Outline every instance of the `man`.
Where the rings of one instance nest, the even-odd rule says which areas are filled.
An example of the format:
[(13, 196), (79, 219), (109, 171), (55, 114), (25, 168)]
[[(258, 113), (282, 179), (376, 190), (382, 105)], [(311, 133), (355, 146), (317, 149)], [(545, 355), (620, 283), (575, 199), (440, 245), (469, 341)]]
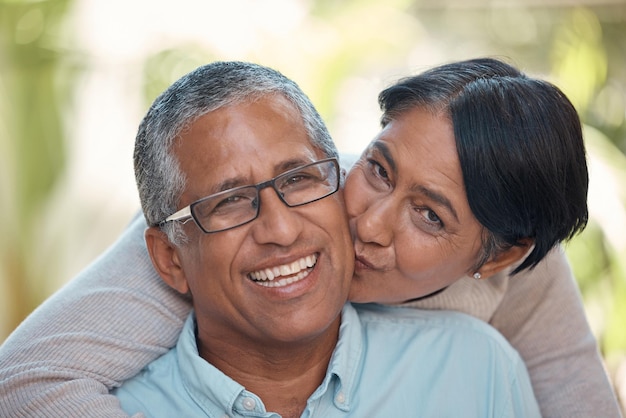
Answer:
[(494, 330), (461, 314), (363, 306), (355, 308), (346, 303), (354, 257), (339, 187), (340, 177), (336, 150), (321, 119), (299, 87), (279, 73), (257, 65), (233, 62), (209, 64), (181, 78), (156, 100), (140, 126), (135, 149), (135, 166), (142, 207), (149, 225), (145, 239), (154, 266), (165, 282), (179, 292), (191, 295), (194, 311), (187, 321), (176, 347), (114, 392), (128, 413), (144, 412), (149, 416), (356, 416), (539, 416), (538, 410), (522, 360)]

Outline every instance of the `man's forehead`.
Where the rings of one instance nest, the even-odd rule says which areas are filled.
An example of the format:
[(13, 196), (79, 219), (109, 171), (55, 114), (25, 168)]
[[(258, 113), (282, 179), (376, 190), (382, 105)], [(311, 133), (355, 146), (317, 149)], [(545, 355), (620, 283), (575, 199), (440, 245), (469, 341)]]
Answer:
[(250, 163), (237, 165), (229, 164), (213, 177), (213, 181), (211, 185), (211, 192), (215, 193), (236, 187), (254, 184), (264, 181), (277, 176), (287, 171), (310, 163), (322, 159), (319, 156), (320, 152), (311, 147), (306, 153), (294, 152), (283, 158), (268, 159), (266, 164), (262, 166)]
[(268, 95), (251, 102), (244, 102), (221, 108), (207, 113), (196, 120), (186, 131), (181, 134), (180, 145), (176, 151), (182, 169), (190, 180), (199, 180), (206, 194), (208, 188), (219, 191), (224, 188), (221, 184), (237, 185), (263, 181), (290, 169), (324, 158), (324, 152), (314, 146), (311, 141), (300, 114), (288, 100), (280, 95)]
[(310, 139), (301, 114), (291, 102), (281, 95), (274, 94), (264, 96), (255, 100), (243, 101), (223, 106), (203, 114), (190, 121), (180, 133), (176, 142), (176, 153), (195, 153), (198, 148), (214, 147), (217, 152), (227, 151), (230, 149), (254, 147), (258, 142), (265, 141), (264, 146), (273, 141), (289, 140), (303, 142), (312, 147)]

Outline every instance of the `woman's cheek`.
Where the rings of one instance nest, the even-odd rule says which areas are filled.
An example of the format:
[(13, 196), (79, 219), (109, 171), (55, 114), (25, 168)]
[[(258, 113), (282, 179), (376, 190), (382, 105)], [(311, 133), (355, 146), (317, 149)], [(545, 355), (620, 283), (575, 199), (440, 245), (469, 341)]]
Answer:
[(369, 198), (369, 191), (365, 184), (362, 174), (354, 171), (355, 170), (359, 170), (355, 168), (347, 177), (344, 189), (345, 204), (349, 217), (355, 217), (364, 212)]

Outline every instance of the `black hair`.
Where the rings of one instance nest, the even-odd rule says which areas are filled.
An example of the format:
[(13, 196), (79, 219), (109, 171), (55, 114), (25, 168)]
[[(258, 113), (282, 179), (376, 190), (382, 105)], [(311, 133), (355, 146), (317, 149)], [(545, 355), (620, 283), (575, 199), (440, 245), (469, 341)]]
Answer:
[(510, 65), (496, 59), (482, 58), (447, 64), (401, 80), (379, 94), (379, 103), (383, 112), (382, 122), (383, 126), (407, 110), (419, 107), (446, 114), (452, 123), (468, 201), (473, 214), (485, 229), (482, 258), (477, 264), (477, 268), (502, 251), (521, 245), (530, 238), (535, 247), (512, 274), (536, 266), (555, 245), (571, 238), (585, 228), (588, 218), (587, 198), (588, 186), (588, 172), (581, 123), (575, 108), (563, 93), (549, 82), (529, 77)]

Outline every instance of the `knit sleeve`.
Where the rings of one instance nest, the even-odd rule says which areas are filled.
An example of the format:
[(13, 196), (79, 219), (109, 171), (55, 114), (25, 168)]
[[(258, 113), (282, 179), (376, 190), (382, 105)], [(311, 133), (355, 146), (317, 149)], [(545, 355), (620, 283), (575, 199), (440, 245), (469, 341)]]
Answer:
[(491, 324), (501, 332), (518, 351), (526, 363), (543, 417), (621, 417), (614, 392), (604, 368), (595, 339), (588, 324), (579, 292), (563, 250), (559, 247), (554, 250), (535, 269), (510, 278), (508, 288), (501, 302), (491, 318)]
[(191, 306), (189, 301), (163, 283), (153, 269), (146, 250), (143, 235), (146, 226), (143, 216), (138, 216), (115, 244), (85, 270), (41, 305), (11, 334), (0, 348), (0, 416), (13, 417), (126, 417), (120, 408), (117, 399), (109, 394), (109, 390), (140, 371), (145, 365), (163, 354), (174, 345)]

